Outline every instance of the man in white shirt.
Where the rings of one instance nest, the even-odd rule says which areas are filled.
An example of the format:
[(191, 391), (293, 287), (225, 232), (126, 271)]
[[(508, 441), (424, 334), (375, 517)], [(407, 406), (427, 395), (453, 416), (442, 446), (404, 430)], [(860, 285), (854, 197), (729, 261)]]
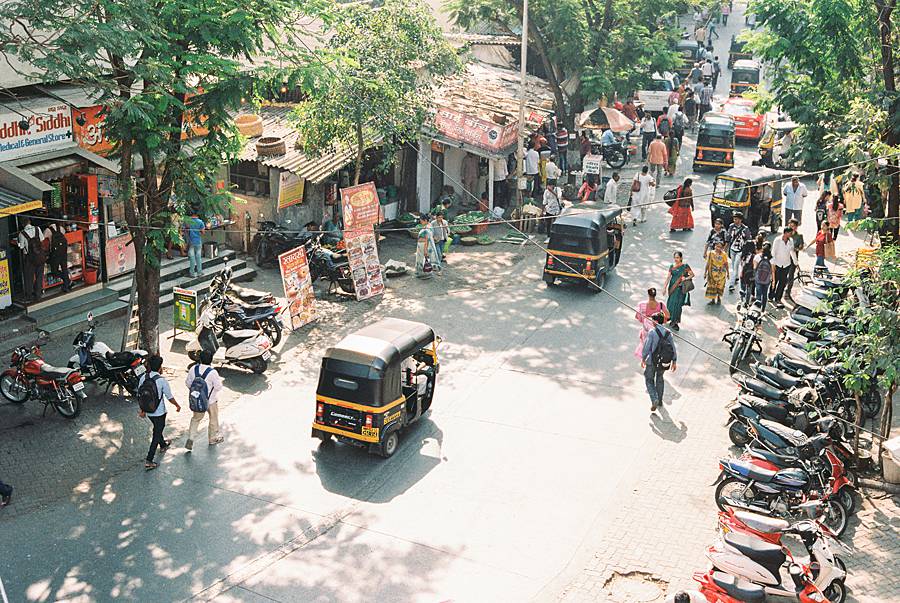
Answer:
[(495, 205), (505, 208), (508, 206), (508, 164), (505, 158), (493, 160), (494, 173), (493, 177), (494, 197)]
[(155, 455), (158, 447), (164, 453), (169, 447), (171, 442), (164, 439), (164, 431), (166, 423), (167, 411), (166, 401), (176, 407), (176, 412), (180, 412), (181, 407), (172, 394), (170, 385), (166, 379), (161, 376), (162, 359), (159, 355), (149, 356), (146, 362), (148, 371), (139, 380), (138, 385), (140, 390), (142, 384), (148, 379), (152, 380), (159, 398), (158, 405), (154, 411), (145, 413), (142, 409), (138, 413), (140, 417), (147, 417), (153, 425), (150, 447), (145, 462), (145, 470), (154, 470), (158, 465), (155, 461)]
[(561, 170), (556, 163), (556, 155), (551, 155), (545, 166), (545, 172), (548, 185), (551, 184), (555, 185), (558, 183), (558, 179), (561, 175)]
[[(632, 190), (632, 200), (636, 207), (632, 225), (637, 225), (638, 219), (641, 223), (646, 222), (645, 211), (646, 213), (646, 206), (652, 199), (651, 193), (655, 194), (655, 190), (651, 188), (656, 186), (656, 182), (649, 173), (649, 165), (643, 165), (640, 173), (635, 175), (634, 181), (638, 183), (637, 190)], [(636, 187), (632, 184), (633, 189)]]
[(707, 59), (701, 66), (701, 72), (703, 77), (711, 79), (714, 73), (714, 67), (711, 61)]
[(212, 350), (200, 350), (199, 358), (200, 362), (187, 370), (186, 384), (189, 390), (189, 396), (197, 395), (192, 386), (196, 378), (202, 378), (206, 383), (208, 406), (207, 412), (198, 412), (194, 411), (190, 422), (189, 433), (185, 446), (188, 452), (192, 451), (194, 439), (198, 436), (200, 424), (205, 416), (209, 415), (208, 436), (208, 443), (211, 447), (220, 443), (225, 439), (219, 433), (218, 408), (217, 404), (219, 392), (224, 388), (220, 375), (211, 365), (213, 354)]
[(621, 175), (617, 172), (613, 172), (612, 176), (607, 183), (604, 194), (604, 202), (608, 204), (617, 204), (618, 184)]
[(555, 185), (548, 183), (544, 191), (543, 198), (544, 218), (541, 226), (548, 234), (555, 219), (561, 212), (561, 203)]
[(27, 301), (40, 301), (43, 289), (43, 277), (46, 254), (43, 245), (45, 238), (42, 232), (30, 223), (29, 217), (21, 217), (20, 223), (22, 227), (17, 238), (17, 245), (22, 255), (24, 274), (24, 296)]
[(527, 184), (527, 189), (529, 196), (533, 196), (536, 186), (536, 181), (538, 180), (539, 172), (540, 155), (537, 150), (532, 147), (526, 151), (524, 158), (524, 168)]
[(775, 239), (772, 243), (772, 264), (775, 270), (775, 280), (773, 294), (770, 296), (773, 301), (773, 305), (778, 308), (783, 308), (781, 301), (785, 288), (788, 283), (791, 265), (798, 263), (797, 252), (792, 238), (794, 230), (790, 227), (785, 227), (781, 236)]
[(783, 186), (782, 195), (784, 201), (785, 213), (784, 223), (786, 224), (792, 219), (796, 219), (799, 223), (803, 223), (801, 221), (803, 205), (808, 194), (806, 186), (800, 182), (798, 177), (794, 176), (791, 181)]
[(642, 139), (642, 160), (646, 162), (647, 156), (647, 149), (649, 145), (656, 137), (656, 123), (652, 116), (647, 111), (642, 120), (640, 128)]

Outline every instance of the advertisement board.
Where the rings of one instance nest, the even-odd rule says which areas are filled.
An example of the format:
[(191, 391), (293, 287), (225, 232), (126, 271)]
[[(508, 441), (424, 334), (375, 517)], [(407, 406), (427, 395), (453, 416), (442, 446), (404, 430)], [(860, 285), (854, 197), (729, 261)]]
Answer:
[[(74, 138), (79, 146), (98, 155), (105, 156), (113, 150), (113, 145), (104, 135), (105, 114), (102, 114), (104, 106), (98, 105), (84, 108), (72, 108), (72, 129)], [(83, 125), (78, 124), (83, 120)]]
[(7, 258), (7, 254), (5, 250), (0, 249), (0, 309), (6, 308), (12, 305), (11, 286), (9, 263)]
[(467, 115), (449, 108), (439, 107), (435, 111), (434, 124), (436, 131), (447, 138), (491, 151), (498, 152), (515, 145), (518, 129), (517, 120), (503, 126), (483, 119)]
[(106, 267), (108, 276), (111, 278), (115, 276), (133, 271), (136, 265), (136, 259), (135, 248), (132, 242), (132, 238), (130, 232), (117, 237), (109, 238), (106, 243), (105, 250)]
[(384, 293), (384, 285), (376, 242), (376, 236), (371, 226), (367, 231), (345, 231), (345, 243), (347, 251), (349, 266), (356, 293), (357, 300), (363, 300)]
[(287, 299), (291, 325), (291, 329), (297, 329), (316, 319), (315, 296), (308, 264), (308, 259), (304, 247), (300, 246), (279, 256), (279, 264), (284, 292)]
[(368, 232), (380, 219), (380, 204), (374, 181), (350, 187), (341, 189), (343, 220), (345, 231), (358, 230), (362, 232)]
[(192, 332), (196, 329), (197, 323), (197, 292), (193, 290), (184, 289), (176, 287), (173, 289), (174, 305), (174, 327), (176, 331), (181, 331)]
[[(10, 105), (16, 111), (0, 106), (0, 161), (38, 153), (72, 145), (72, 115), (69, 105), (47, 98), (41, 98), (30, 102)], [(29, 127), (23, 130), (20, 123), (23, 119), (28, 121)]]
[(584, 157), (582, 164), (584, 173), (591, 174), (600, 174), (602, 157), (603, 156), (590, 154)]
[(303, 202), (305, 183), (304, 179), (288, 171), (282, 171), (279, 176), (278, 207), (279, 210)]

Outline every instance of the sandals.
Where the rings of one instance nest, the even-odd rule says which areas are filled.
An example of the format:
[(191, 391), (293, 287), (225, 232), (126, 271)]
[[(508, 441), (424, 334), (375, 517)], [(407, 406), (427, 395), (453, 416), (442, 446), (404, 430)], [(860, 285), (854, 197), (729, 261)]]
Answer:
[(158, 467), (158, 463), (154, 462), (145, 462), (145, 466), (144, 467), (146, 471), (154, 470)]

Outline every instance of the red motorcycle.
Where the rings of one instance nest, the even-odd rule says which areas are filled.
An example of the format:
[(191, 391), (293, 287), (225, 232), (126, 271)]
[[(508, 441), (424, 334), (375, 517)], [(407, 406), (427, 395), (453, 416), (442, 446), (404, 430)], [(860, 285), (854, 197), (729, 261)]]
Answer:
[(36, 399), (44, 404), (44, 411), (41, 416), (46, 413), (47, 407), (51, 404), (64, 418), (73, 419), (80, 413), (82, 400), (86, 398), (82, 376), (78, 370), (70, 368), (55, 367), (44, 362), (39, 346), (30, 349), (23, 347), (16, 348), (12, 354), (10, 368), (4, 371), (0, 377), (0, 393), (11, 402), (20, 404), (30, 399)]
[(765, 601), (766, 597), (764, 588), (726, 573), (711, 570), (707, 573), (697, 572), (692, 577), (700, 584), (699, 591), (689, 591), (666, 600), (666, 603), (677, 602), (686, 598), (691, 603), (707, 602), (712, 603), (761, 603)]

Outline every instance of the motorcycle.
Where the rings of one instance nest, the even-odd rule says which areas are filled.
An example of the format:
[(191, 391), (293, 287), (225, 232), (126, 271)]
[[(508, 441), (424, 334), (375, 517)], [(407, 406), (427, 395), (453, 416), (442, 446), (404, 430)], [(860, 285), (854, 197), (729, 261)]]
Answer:
[(271, 353), (272, 341), (260, 330), (249, 329), (235, 330), (225, 330), (221, 336), (221, 343), (215, 332), (214, 310), (211, 304), (207, 304), (206, 308), (202, 311), (198, 321), (196, 336), (186, 347), (189, 359), (199, 363), (199, 354), (201, 350), (210, 350), (214, 355), (214, 361), (224, 362), (248, 369), (257, 374), (265, 372)]
[[(694, 573), (693, 579), (700, 584), (699, 591), (682, 591), (688, 598), (688, 603), (763, 603), (766, 599), (765, 588), (721, 571), (712, 570), (706, 573), (700, 572)], [(681, 603), (677, 593), (665, 599), (665, 603)]]
[(305, 243), (310, 235), (304, 233), (292, 232), (272, 221), (259, 221), (257, 231), (251, 242), (251, 246), (254, 250), (254, 256), (256, 264), (261, 267), (273, 265), (277, 262), (278, 256)]
[(722, 340), (729, 344), (731, 352), (731, 357), (729, 365), (729, 370), (732, 375), (738, 370), (738, 366), (755, 348), (758, 353), (762, 353), (761, 340), (759, 333), (763, 318), (760, 304), (755, 304), (741, 311), (739, 308), (738, 319), (735, 325), (724, 334)]
[(788, 402), (771, 401), (747, 394), (740, 394), (728, 409), (729, 417), (727, 424), (729, 428), (729, 437), (733, 444), (740, 447), (752, 441), (747, 429), (748, 419), (773, 421), (810, 435), (814, 434), (817, 430), (816, 421), (822, 418), (820, 413), (815, 410), (805, 411)]
[(233, 272), (226, 259), (223, 268), (213, 279), (210, 285), (210, 292), (218, 292), (229, 297), (247, 307), (266, 306), (277, 305), (277, 299), (273, 294), (256, 290), (241, 287), (232, 282), (232, 278)]
[(279, 315), (282, 309), (279, 305), (260, 304), (251, 306), (241, 304), (215, 291), (208, 297), (206, 302), (214, 312), (214, 323), (217, 336), (221, 336), (225, 331), (239, 329), (258, 329), (263, 331), (272, 342), (272, 346), (277, 346), (282, 339), (284, 326)]
[(329, 292), (336, 291), (338, 287), (345, 293), (355, 295), (356, 291), (346, 256), (342, 253), (335, 253), (321, 246), (321, 235), (310, 240), (306, 248), (312, 282), (325, 278), (329, 281)]
[(94, 333), (95, 327), (93, 317), (89, 315), (88, 322), (89, 326), (87, 330), (78, 333), (73, 342), (75, 353), (68, 361), (68, 368), (78, 368), (86, 382), (96, 381), (101, 385), (105, 384), (108, 391), (112, 385), (118, 385), (132, 396), (136, 396), (139, 377), (146, 372), (143, 363), (148, 354), (143, 350), (131, 350), (120, 352), (115, 352), (103, 342), (97, 340)]
[(21, 404), (30, 399), (36, 399), (44, 404), (43, 416), (46, 412), (48, 406), (52, 405), (64, 418), (73, 419), (80, 413), (82, 400), (86, 398), (82, 376), (77, 369), (57, 367), (48, 364), (42, 359), (39, 346), (35, 346), (30, 349), (23, 347), (18, 347), (12, 352), (10, 368), (4, 371), (0, 377), (0, 393), (11, 402)]

